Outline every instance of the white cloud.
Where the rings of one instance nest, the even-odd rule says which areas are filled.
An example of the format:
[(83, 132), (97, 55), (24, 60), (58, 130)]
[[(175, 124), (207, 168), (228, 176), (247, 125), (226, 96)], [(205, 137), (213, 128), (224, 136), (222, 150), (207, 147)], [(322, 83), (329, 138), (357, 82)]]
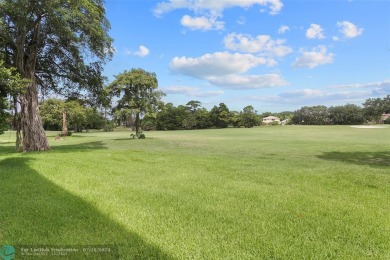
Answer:
[(197, 17), (192, 17), (188, 15), (184, 15), (181, 20), (181, 24), (191, 30), (205, 30), (203, 31), (210, 30), (222, 30), (224, 27), (224, 22), (220, 21), (217, 21), (216, 18), (211, 18), (203, 16)]
[[(369, 97), (382, 97), (390, 93), (390, 80), (385, 80), (383, 81), (366, 83), (346, 84), (344, 85), (330, 86), (325, 89), (302, 89), (283, 92), (276, 95), (268, 96), (267, 95), (261, 96), (251, 96), (249, 99), (266, 103), (281, 104), (279, 103), (297, 105), (301, 107), (307, 105), (317, 105), (322, 104), (327, 106), (338, 105), (344, 105), (348, 103), (352, 103), (360, 105)], [(335, 90), (336, 88), (345, 89), (341, 91)]]
[(230, 89), (254, 89), (287, 86), (289, 83), (278, 74), (252, 75), (241, 75), (257, 65), (264, 65), (270, 63), (271, 61), (262, 57), (258, 57), (251, 54), (246, 54), (221, 52), (210, 54), (206, 54), (200, 57), (195, 58), (179, 57), (175, 57), (171, 62), (170, 67), (171, 71), (177, 73), (196, 78), (207, 80), (209, 84)]
[(355, 25), (352, 23), (348, 21), (337, 22), (337, 26), (341, 28), (340, 31), (346, 38), (354, 38), (362, 34), (364, 30), (363, 28), (359, 28)]
[(385, 81), (366, 83), (361, 83), (342, 85), (335, 86), (335, 88), (354, 89), (371, 89), (372, 96), (373, 95), (379, 96), (382, 95), (388, 95), (390, 92), (390, 80), (383, 80)]
[(337, 42), (338, 41), (341, 39), (337, 36), (333, 36), (332, 39), (332, 40)]
[(234, 89), (251, 89), (268, 88), (284, 86), (287, 86), (289, 83), (282, 78), (279, 74), (266, 74), (264, 75), (230, 75), (223, 77), (215, 77), (209, 78), (209, 82), (214, 85), (220, 86), (225, 88)]
[(144, 45), (140, 45), (138, 48), (138, 50), (134, 52), (127, 49), (126, 49), (125, 53), (127, 54), (125, 55), (132, 55), (141, 57), (145, 57), (145, 56), (149, 55), (150, 52), (148, 48), (147, 49)]
[(199, 12), (216, 13), (222, 13), (223, 10), (228, 8), (237, 7), (248, 8), (255, 5), (268, 6), (270, 9), (270, 14), (276, 14), (280, 12), (283, 6), (282, 0), (218, 0), (169, 0), (167, 1), (158, 3), (154, 11), (155, 15), (159, 16), (165, 13), (178, 9), (189, 9), (199, 13)]
[(344, 105), (347, 103), (354, 103), (358, 104), (363, 102), (366, 97), (372, 95), (372, 92), (368, 91), (354, 91), (332, 92), (328, 92), (323, 90), (313, 89), (302, 89), (300, 90), (284, 92), (277, 95), (269, 96), (254, 96), (250, 97), (250, 99), (267, 103), (271, 103), (278, 104), (282, 103), (285, 104), (296, 105), (300, 107), (304, 106), (319, 105), (324, 105), (328, 106), (335, 105)]
[(281, 34), (283, 34), (290, 30), (289, 26), (283, 25), (278, 29), (278, 33)]
[(310, 51), (300, 51), (302, 52), (302, 56), (298, 57), (291, 66), (296, 67), (301, 67), (314, 68), (320, 65), (328, 64), (333, 62), (334, 53), (327, 53), (327, 48), (321, 45), (315, 48), (314, 48)]
[(324, 32), (323, 34), (323, 29), (320, 25), (316, 24), (311, 24), (310, 28), (306, 30), (306, 37), (309, 39), (324, 39), (325, 37)]
[(185, 95), (191, 97), (206, 97), (223, 95), (224, 91), (223, 90), (211, 91), (204, 91), (199, 88), (195, 87), (185, 86), (171, 86), (163, 88), (162, 87), (162, 91), (167, 94), (180, 94)]
[(239, 73), (243, 73), (256, 66), (266, 64), (267, 60), (262, 57), (258, 57), (250, 54), (246, 54), (222, 52), (215, 52), (217, 53), (208, 54), (195, 58), (179, 57), (175, 57), (171, 62), (170, 67), (171, 71), (185, 75), (197, 78), (204, 79), (215, 76), (221, 76), (234, 74)]
[(258, 53), (261, 55), (271, 57), (282, 57), (292, 52), (292, 49), (289, 47), (284, 45), (285, 41), (280, 39), (274, 40), (268, 35), (259, 35), (255, 37), (248, 35), (239, 34), (235, 33), (232, 33), (227, 35), (224, 39), (224, 44), (226, 49), (230, 50), (246, 52), (251, 53)]
[(383, 81), (378, 82), (364, 83), (348, 84), (342, 85), (338, 85), (334, 87), (336, 88), (372, 88), (385, 87), (389, 88), (390, 86), (390, 80), (385, 80)]

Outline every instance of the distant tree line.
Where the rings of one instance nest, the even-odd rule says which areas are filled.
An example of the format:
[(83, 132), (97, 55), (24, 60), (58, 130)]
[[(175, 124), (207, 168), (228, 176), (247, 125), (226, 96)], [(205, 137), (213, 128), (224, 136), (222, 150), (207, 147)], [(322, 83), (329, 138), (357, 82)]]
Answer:
[[(291, 124), (314, 125), (355, 125), (367, 123), (376, 123), (383, 113), (390, 113), (390, 94), (383, 98), (367, 98), (362, 107), (353, 104), (349, 104), (338, 106), (327, 107), (322, 105), (314, 106), (305, 106), (294, 112), (294, 115), (291, 120)], [(390, 118), (383, 123), (390, 124)]]
[[(48, 130), (61, 131), (63, 127), (64, 114), (66, 114), (67, 125), (70, 131), (78, 132), (91, 129), (103, 129), (108, 131), (119, 125), (136, 130), (137, 113), (139, 117), (140, 128), (144, 131), (157, 130), (186, 130), (215, 128), (240, 127), (250, 128), (256, 126), (262, 125), (262, 118), (272, 115), (276, 116), (283, 120), (287, 120), (288, 124), (313, 125), (355, 125), (373, 122), (377, 121), (383, 113), (390, 113), (390, 95), (383, 98), (369, 98), (364, 102), (362, 107), (352, 104), (327, 107), (322, 105), (314, 106), (305, 106), (295, 111), (285, 111), (280, 113), (264, 112), (259, 115), (252, 105), (245, 106), (241, 111), (231, 111), (223, 102), (209, 110), (203, 107), (200, 101), (192, 100), (185, 105), (175, 106), (171, 103), (156, 102), (154, 109), (140, 112), (133, 107), (125, 106), (124, 102), (120, 102), (108, 111), (104, 107), (96, 105), (86, 100), (74, 98), (63, 100), (51, 98), (40, 102), (40, 108), (44, 129)], [(390, 123), (390, 118), (385, 123)], [(12, 124), (11, 119), (8, 124)]]

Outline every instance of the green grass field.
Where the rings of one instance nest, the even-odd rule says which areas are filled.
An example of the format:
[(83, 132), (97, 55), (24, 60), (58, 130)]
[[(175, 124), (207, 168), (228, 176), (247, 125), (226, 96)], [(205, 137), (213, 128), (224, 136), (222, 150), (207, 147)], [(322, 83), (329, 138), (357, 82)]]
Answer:
[(47, 152), (18, 154), (13, 152), (14, 135), (8, 132), (0, 136), (0, 245), (113, 245), (118, 248), (120, 259), (390, 259), (390, 128), (376, 129), (360, 129), (347, 126), (283, 126), (240, 129), (158, 132), (146, 132), (147, 140), (131, 140), (129, 131), (79, 133), (59, 141), (54, 140), (55, 132), (48, 133), (52, 149)]

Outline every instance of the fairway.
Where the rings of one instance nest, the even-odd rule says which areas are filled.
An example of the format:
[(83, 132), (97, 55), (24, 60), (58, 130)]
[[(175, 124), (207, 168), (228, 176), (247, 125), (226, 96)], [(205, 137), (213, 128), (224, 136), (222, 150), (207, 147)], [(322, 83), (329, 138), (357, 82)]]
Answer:
[(276, 127), (235, 128), (207, 130), (146, 132), (146, 140), (129, 139), (131, 132), (122, 129), (111, 132), (76, 133), (61, 140), (54, 140), (55, 132), (49, 132), (50, 152), (14, 153), (14, 133), (8, 132), (0, 136), (0, 245), (111, 245), (118, 249), (119, 259), (390, 259), (390, 128), (355, 128), (348, 126), (274, 126)]

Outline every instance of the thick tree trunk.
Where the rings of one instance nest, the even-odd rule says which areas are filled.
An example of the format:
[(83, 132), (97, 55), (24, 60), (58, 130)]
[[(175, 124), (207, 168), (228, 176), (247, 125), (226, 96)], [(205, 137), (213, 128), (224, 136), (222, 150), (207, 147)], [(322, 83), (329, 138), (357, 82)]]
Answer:
[(41, 29), (41, 25), (40, 22), (42, 17), (41, 16), (37, 18), (36, 23), (32, 32), (31, 40), (26, 47), (26, 31), (22, 30), (20, 31), (16, 42), (17, 44), (16, 61), (17, 69), (23, 77), (30, 80), (25, 92), (21, 98), (21, 123), (23, 143), (23, 150), (24, 152), (49, 150), (49, 146), (47, 138), (44, 130), (39, 112), (38, 95), (38, 90), (35, 76), (35, 72), (38, 54), (38, 46)]
[(33, 81), (29, 83), (26, 92), (22, 98), (22, 107), (21, 116), (23, 139), (23, 151), (27, 152), (34, 151), (42, 151), (50, 149), (48, 142), (45, 132), (43, 128), (41, 118), (39, 112), (37, 84)]
[(63, 110), (62, 115), (62, 130), (61, 135), (63, 136), (67, 136), (68, 134), (67, 119), (67, 115), (65, 110)]

